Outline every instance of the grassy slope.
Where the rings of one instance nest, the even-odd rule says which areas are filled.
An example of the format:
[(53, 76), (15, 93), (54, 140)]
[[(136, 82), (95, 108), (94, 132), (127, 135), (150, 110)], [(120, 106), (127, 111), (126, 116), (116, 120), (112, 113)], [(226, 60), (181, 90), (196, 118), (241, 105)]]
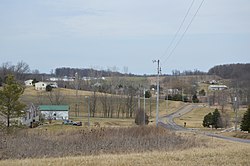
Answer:
[(249, 165), (250, 151), (250, 145), (246, 144), (220, 141), (214, 138), (212, 141), (210, 138), (210, 145), (206, 148), (195, 148), (179, 151), (165, 152), (161, 152), (157, 151), (142, 153), (118, 154), (106, 154), (94, 156), (82, 156), (72, 157), (54, 158), (34, 159), (12, 160), (8, 160), (0, 161), (0, 165), (6, 165), (10, 166), (19, 165), (95, 165), (110, 166), (121, 165), (125, 166), (134, 165), (194, 165), (226, 165), (230, 166), (237, 165)]

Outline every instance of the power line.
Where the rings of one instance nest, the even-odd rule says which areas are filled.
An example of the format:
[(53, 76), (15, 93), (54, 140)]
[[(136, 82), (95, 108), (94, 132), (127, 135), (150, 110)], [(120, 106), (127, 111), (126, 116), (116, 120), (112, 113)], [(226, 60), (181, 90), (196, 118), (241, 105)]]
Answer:
[(200, 9), (205, 0), (202, 0), (202, 1), (196, 11), (189, 23), (182, 35), (179, 39), (174, 47), (170, 53), (165, 60), (164, 62), (163, 60), (163, 64), (166, 63), (166, 62), (168, 59), (173, 53), (177, 47), (180, 43), (183, 38), (188, 30), (194, 19), (198, 13), (198, 12)]
[(180, 31), (182, 27), (183, 26), (186, 19), (189, 13), (191, 8), (192, 8), (193, 5), (195, 0), (193, 0), (188, 9), (179, 27), (171, 41), (166, 50), (163, 54), (160, 59), (166, 54), (167, 54), (172, 45), (176, 39), (176, 38)]

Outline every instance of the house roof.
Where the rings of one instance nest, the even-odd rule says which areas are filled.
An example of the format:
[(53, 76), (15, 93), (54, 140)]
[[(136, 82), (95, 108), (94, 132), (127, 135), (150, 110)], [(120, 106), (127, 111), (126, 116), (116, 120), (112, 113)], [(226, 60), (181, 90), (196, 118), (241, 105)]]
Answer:
[(69, 105), (39, 105), (38, 108), (40, 111), (69, 111)]

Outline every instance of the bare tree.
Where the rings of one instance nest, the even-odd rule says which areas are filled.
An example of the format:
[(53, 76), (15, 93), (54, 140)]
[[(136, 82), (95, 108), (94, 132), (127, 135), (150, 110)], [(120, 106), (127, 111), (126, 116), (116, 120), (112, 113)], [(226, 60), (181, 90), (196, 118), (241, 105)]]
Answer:
[(28, 64), (22, 61), (20, 61), (20, 63), (19, 61), (15, 67), (14, 71), (17, 79), (19, 80), (23, 80), (25, 78), (24, 74), (30, 72), (30, 69)]
[(61, 91), (61, 89), (57, 88), (59, 89), (53, 89), (52, 91), (48, 92), (47, 91), (47, 96), (49, 100), (52, 105), (54, 104), (59, 105), (63, 103), (65, 96)]

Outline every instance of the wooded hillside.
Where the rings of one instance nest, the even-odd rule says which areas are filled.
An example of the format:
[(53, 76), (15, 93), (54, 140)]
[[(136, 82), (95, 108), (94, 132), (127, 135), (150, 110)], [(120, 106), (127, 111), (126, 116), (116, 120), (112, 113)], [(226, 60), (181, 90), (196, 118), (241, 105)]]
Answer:
[(219, 65), (212, 68), (208, 71), (208, 74), (212, 75), (216, 75), (221, 77), (225, 79), (235, 79), (246, 80), (250, 80), (250, 63), (245, 63), (247, 64), (229, 64)]

